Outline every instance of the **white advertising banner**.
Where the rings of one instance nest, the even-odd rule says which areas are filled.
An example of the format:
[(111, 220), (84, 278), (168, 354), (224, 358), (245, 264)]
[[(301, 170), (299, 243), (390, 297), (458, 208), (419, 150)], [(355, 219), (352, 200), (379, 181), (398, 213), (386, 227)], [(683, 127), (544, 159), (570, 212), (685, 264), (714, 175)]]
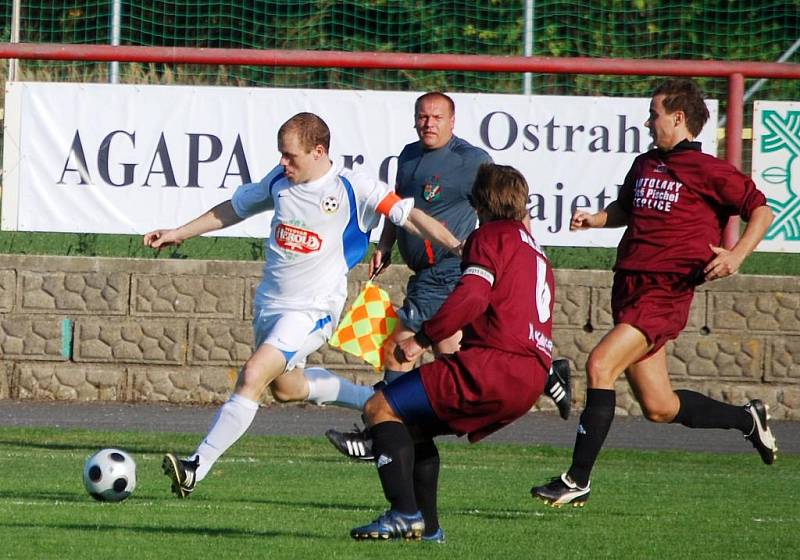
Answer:
[[(84, 84), (16, 83), (7, 83), (6, 102), (2, 228), (8, 230), (141, 234), (153, 229), (178, 226), (228, 198), (240, 183), (260, 180), (279, 160), (276, 137), (279, 126), (297, 112), (310, 111), (322, 116), (332, 131), (331, 155), (336, 165), (363, 166), (393, 185), (397, 155), (405, 144), (416, 140), (412, 107), (419, 92), (400, 92)], [(635, 156), (650, 148), (650, 134), (644, 126), (650, 99), (479, 94), (452, 94), (456, 105), (456, 134), (487, 151), (497, 163), (516, 166), (529, 180), (535, 234), (541, 244), (555, 246), (616, 246), (622, 231), (568, 232), (569, 217), (577, 207), (596, 211), (612, 202)], [(267, 233), (269, 215), (263, 215), (223, 231), (219, 235), (263, 237)], [(706, 152), (716, 154), (716, 130), (709, 124), (700, 139)], [(710, 100), (711, 124), (717, 121), (717, 102)]]
[(800, 102), (755, 101), (754, 106), (753, 143), (752, 158), (752, 178), (766, 196), (775, 216), (774, 220), (759, 248), (759, 250), (800, 253), (800, 157)]

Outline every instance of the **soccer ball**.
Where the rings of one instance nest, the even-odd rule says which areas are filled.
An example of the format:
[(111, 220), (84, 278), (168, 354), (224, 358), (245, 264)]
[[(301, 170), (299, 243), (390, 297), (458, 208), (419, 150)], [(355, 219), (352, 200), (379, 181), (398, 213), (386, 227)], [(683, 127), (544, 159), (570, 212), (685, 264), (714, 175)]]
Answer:
[(107, 448), (99, 451), (86, 460), (83, 471), (83, 478), (85, 487), (90, 496), (99, 501), (119, 502), (127, 498), (134, 490), (136, 486), (136, 465), (131, 456), (122, 450), (113, 448)]

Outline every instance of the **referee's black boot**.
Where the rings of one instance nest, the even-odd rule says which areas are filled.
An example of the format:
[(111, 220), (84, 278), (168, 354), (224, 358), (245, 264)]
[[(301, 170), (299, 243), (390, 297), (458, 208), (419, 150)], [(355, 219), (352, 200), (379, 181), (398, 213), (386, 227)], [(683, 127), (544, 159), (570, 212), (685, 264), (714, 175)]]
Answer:
[(571, 391), (570, 368), (568, 359), (554, 359), (552, 364), (545, 387), (544, 391), (555, 403), (558, 409), (560, 415), (564, 420), (568, 419), (571, 409)]
[(326, 430), (325, 435), (332, 445), (342, 454), (349, 458), (364, 461), (374, 461), (374, 456), (372, 446), (372, 440), (367, 428), (361, 429), (354, 425), (354, 430), (349, 432), (342, 432), (332, 429)]

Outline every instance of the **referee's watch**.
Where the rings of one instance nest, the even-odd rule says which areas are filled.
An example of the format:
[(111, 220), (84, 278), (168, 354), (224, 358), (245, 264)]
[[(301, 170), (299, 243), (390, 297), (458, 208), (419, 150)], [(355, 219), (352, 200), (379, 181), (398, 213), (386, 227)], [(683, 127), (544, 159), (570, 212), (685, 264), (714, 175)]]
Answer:
[(414, 334), (414, 339), (421, 347), (426, 348), (432, 345), (432, 340), (428, 336), (427, 337), (421, 329), (420, 331)]

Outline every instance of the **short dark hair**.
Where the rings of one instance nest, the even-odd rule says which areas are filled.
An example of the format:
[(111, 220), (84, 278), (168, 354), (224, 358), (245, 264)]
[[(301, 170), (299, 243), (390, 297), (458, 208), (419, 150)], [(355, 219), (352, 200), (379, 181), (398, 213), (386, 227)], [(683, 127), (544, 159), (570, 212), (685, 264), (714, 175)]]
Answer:
[(679, 110), (685, 114), (688, 131), (695, 137), (699, 135), (709, 117), (709, 112), (704, 101), (704, 94), (692, 79), (671, 79), (661, 83), (653, 93), (653, 97), (664, 95), (663, 104), (664, 108), (669, 114)]
[(451, 115), (455, 115), (455, 104), (451, 97), (441, 92), (437, 91), (432, 91), (424, 94), (417, 98), (415, 102), (414, 111), (415, 109), (415, 116), (419, 111), (419, 107), (422, 102), (429, 99), (433, 99), (437, 98), (444, 99), (447, 103), (449, 107)]
[(328, 126), (322, 118), (315, 114), (308, 112), (302, 112), (295, 115), (285, 122), (280, 128), (278, 132), (278, 137), (279, 143), (289, 131), (297, 134), (301, 147), (309, 153), (316, 145), (322, 145), (327, 153), (330, 147), (330, 131)]
[(479, 167), (472, 190), (471, 197), (472, 205), (487, 218), (491, 221), (507, 219), (521, 221), (526, 217), (529, 192), (527, 182), (521, 173), (513, 167), (491, 163), (484, 163)]

